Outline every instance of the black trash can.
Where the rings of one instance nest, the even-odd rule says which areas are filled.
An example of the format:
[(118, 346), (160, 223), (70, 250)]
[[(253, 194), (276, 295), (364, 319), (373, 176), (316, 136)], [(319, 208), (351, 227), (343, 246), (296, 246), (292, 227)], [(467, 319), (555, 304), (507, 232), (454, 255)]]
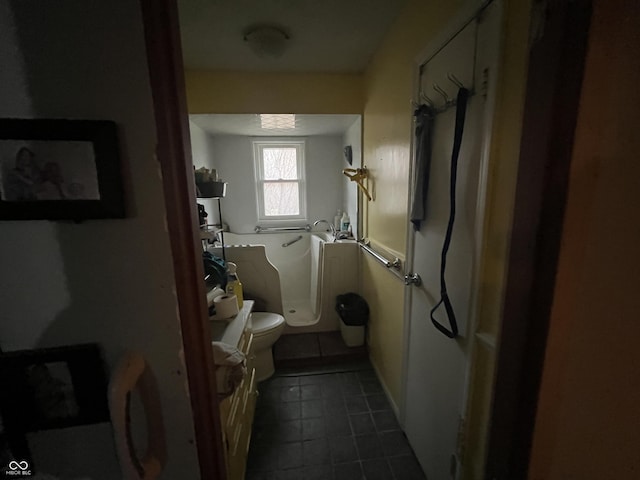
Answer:
[(366, 300), (356, 293), (348, 293), (336, 296), (336, 310), (341, 319), (340, 326), (342, 338), (346, 345), (350, 347), (363, 346), (365, 339), (365, 328), (369, 318), (369, 308)]

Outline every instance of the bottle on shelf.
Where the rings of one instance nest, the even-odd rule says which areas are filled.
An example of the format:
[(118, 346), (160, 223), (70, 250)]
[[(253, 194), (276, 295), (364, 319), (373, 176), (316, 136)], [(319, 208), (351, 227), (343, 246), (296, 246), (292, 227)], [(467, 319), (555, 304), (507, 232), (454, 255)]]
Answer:
[(237, 275), (237, 265), (232, 262), (227, 262), (228, 272), (229, 270), (228, 277), (226, 288), (226, 293), (229, 295), (236, 295), (237, 300), (238, 304), (238, 308), (241, 309), (243, 305), (243, 295), (242, 284), (239, 279)]

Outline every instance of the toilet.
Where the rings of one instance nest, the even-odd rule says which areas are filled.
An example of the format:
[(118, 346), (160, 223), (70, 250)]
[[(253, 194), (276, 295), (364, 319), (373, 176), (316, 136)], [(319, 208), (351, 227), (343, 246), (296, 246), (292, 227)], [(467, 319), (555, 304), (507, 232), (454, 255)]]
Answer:
[(256, 372), (256, 377), (257, 381), (261, 381), (265, 380), (273, 375), (275, 371), (273, 360), (272, 347), (281, 335), (285, 326), (285, 320), (283, 316), (277, 313), (261, 312), (253, 312), (251, 315), (251, 325), (250, 329), (253, 335), (252, 350), (255, 356), (254, 364)]

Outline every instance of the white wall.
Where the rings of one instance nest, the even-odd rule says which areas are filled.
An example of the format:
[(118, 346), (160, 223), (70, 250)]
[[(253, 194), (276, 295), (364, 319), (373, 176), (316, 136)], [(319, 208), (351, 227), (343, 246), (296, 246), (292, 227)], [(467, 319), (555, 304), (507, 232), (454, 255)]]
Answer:
[[(118, 122), (128, 214), (126, 219), (88, 221), (81, 223), (36, 221), (2, 222), (0, 240), (0, 345), (4, 351), (90, 342), (100, 343), (109, 370), (127, 348), (143, 352), (158, 378), (170, 458), (163, 478), (199, 478), (190, 405), (185, 389), (186, 372), (179, 358), (181, 340), (168, 238), (165, 228), (165, 212), (159, 167), (154, 157), (155, 142), (154, 123), (139, 6), (135, 0), (107, 2), (64, 1), (64, 5), (34, 0), (19, 0), (0, 3), (0, 117), (106, 119)], [(96, 480), (121, 478), (108, 423), (79, 429), (72, 428), (38, 434), (30, 438), (32, 450), (41, 470), (65, 477), (86, 476)]]
[[(215, 168), (213, 157), (213, 137), (208, 134), (201, 128), (189, 120), (189, 125), (191, 142), (193, 166), (197, 169), (203, 167), (210, 169)], [(198, 198), (197, 203), (202, 204), (208, 214), (207, 221), (208, 224), (214, 224), (219, 223), (217, 200), (206, 198)]]
[[(352, 165), (349, 165), (343, 156), (343, 168), (358, 168), (362, 166), (362, 120), (360, 116), (345, 133), (343, 137), (343, 147), (351, 146), (352, 150)], [(343, 195), (344, 203), (342, 209), (349, 215), (352, 227), (354, 237), (358, 239), (357, 222), (357, 204), (358, 188), (356, 183), (351, 181), (350, 179), (343, 175)], [(363, 201), (367, 201), (365, 196)]]
[[(228, 182), (226, 197), (221, 201), (223, 219), (233, 233), (252, 233), (258, 222), (252, 141), (254, 137), (236, 136), (214, 136), (213, 141), (214, 163), (222, 180)], [(343, 199), (341, 172), (343, 167), (342, 138), (338, 136), (312, 136), (308, 137), (296, 137), (296, 139), (304, 138), (306, 142), (305, 165), (307, 196), (307, 224), (319, 219), (332, 220), (338, 208), (342, 209)], [(296, 220), (295, 225), (303, 222)]]

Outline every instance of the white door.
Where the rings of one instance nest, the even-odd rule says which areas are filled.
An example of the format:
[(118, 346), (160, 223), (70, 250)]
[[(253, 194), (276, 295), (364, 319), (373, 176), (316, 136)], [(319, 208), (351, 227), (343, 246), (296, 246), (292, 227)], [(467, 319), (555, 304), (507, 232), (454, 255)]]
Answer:
[[(410, 228), (408, 252), (409, 270), (421, 276), (422, 284), (408, 289), (409, 303), (406, 341), (408, 345), (405, 368), (405, 399), (402, 418), (407, 436), (429, 480), (455, 479), (461, 476), (458, 439), (466, 406), (466, 392), (469, 378), (471, 352), (474, 347), (474, 313), (477, 277), (481, 249), (486, 169), (486, 153), (489, 139), (491, 106), (494, 95), (490, 91), (489, 82), (496, 70), (500, 22), (499, 5), (492, 4), (481, 16), (471, 21), (450, 40), (433, 46), (431, 56), (427, 56), (420, 69), (420, 90), (442, 111), (447, 99), (433, 87), (443, 89), (451, 100), (456, 98), (458, 88), (451, 79), (457, 79), (474, 92), (468, 101), (461, 152), (459, 156), (456, 195), (457, 210), (451, 243), (447, 258), (446, 279), (448, 293), (454, 309), (459, 329), (459, 336), (453, 340), (434, 328), (429, 313), (440, 299), (440, 274), (441, 254), (450, 212), (449, 196), (451, 160), (456, 112), (455, 105), (439, 113), (435, 118), (431, 145), (432, 151), (425, 220), (418, 232)], [(435, 315), (440, 324), (450, 328), (445, 309), (442, 304)]]

